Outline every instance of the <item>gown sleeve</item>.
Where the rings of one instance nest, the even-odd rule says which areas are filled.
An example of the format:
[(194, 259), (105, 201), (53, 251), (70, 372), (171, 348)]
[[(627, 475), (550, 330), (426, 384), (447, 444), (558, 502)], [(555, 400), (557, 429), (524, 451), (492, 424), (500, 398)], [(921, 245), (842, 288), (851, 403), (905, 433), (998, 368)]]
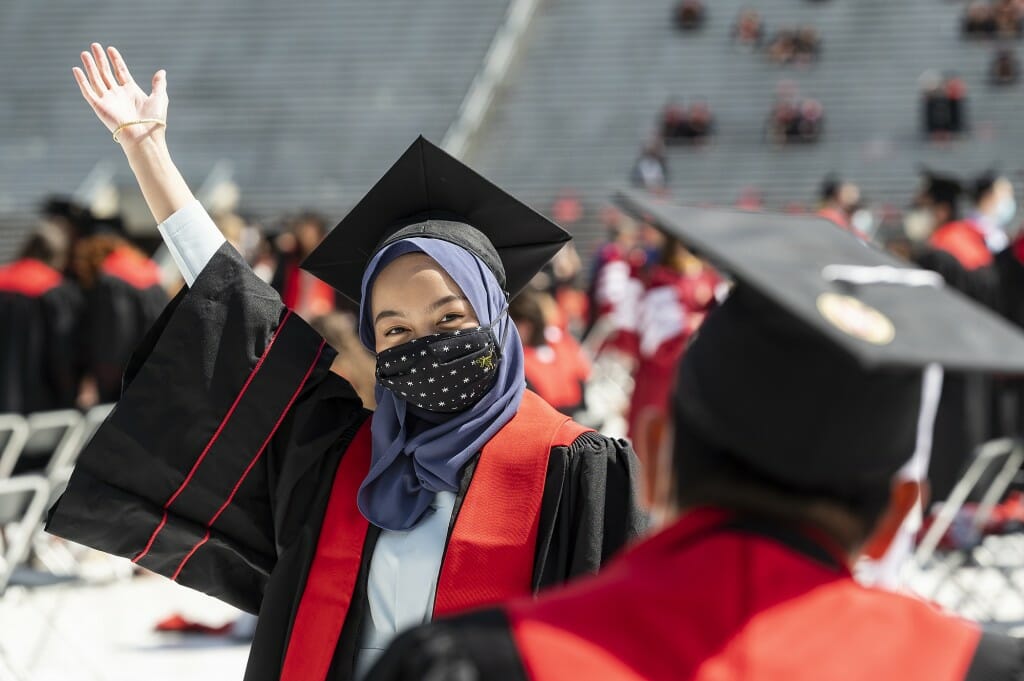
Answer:
[[(328, 371), (335, 353), (312, 329), (283, 306), (276, 293), (260, 280), (229, 244), (223, 242), (193, 284), (170, 303), (135, 352), (126, 369), (123, 397), (83, 451), (65, 492), (50, 511), (46, 529), (56, 535), (133, 560), (137, 564), (250, 611), (257, 610), (282, 543), (276, 520), (289, 514), (279, 506), (286, 501), (301, 504), (301, 499), (281, 499), (282, 483), (290, 490), (298, 483), (283, 472), (291, 450), (301, 444), (326, 443), (365, 417), (357, 398), (344, 381)], [(331, 399), (319, 400), (326, 385)], [(307, 447), (299, 456), (311, 456)]]
[(638, 502), (638, 464), (635, 453), (626, 441), (589, 432), (581, 435), (568, 447), (557, 447), (552, 450), (541, 509), (540, 529), (534, 573), (535, 587), (541, 589), (563, 583), (579, 575), (596, 573), (601, 566), (627, 544), (645, 532), (648, 526), (647, 516)]

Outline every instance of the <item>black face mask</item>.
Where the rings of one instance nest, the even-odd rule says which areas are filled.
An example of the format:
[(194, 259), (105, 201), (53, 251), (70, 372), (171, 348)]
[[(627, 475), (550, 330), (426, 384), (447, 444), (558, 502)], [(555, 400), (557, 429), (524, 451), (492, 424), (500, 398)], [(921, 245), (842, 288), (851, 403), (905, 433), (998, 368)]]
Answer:
[(500, 359), (500, 345), (492, 332), (493, 324), (487, 326), (444, 332), (421, 337), (378, 353), (376, 363), (376, 377), (378, 384), (394, 393), (399, 398), (424, 410), (441, 413), (456, 413), (466, 410), (478, 401), (491, 387), (495, 380)]

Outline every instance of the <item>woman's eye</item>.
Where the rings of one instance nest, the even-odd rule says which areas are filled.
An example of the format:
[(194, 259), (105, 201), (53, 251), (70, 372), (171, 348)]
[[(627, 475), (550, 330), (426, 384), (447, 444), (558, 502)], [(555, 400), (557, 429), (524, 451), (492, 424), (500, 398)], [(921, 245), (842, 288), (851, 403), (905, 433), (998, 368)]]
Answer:
[(448, 323), (459, 320), (459, 319), (463, 318), (463, 314), (453, 313), (448, 313), (443, 316), (440, 323)]
[(402, 327), (392, 327), (385, 332), (384, 336), (391, 336), (398, 335), (402, 333), (406, 332), (406, 329)]

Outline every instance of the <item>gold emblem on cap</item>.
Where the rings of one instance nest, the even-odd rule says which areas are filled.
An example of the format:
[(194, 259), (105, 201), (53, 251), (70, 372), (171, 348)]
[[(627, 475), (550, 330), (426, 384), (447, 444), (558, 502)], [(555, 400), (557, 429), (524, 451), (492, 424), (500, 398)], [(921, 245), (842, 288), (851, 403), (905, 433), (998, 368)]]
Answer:
[(831, 324), (848, 335), (876, 345), (887, 345), (893, 341), (895, 334), (895, 327), (891, 320), (877, 309), (852, 296), (827, 292), (817, 297), (817, 307), (822, 316)]

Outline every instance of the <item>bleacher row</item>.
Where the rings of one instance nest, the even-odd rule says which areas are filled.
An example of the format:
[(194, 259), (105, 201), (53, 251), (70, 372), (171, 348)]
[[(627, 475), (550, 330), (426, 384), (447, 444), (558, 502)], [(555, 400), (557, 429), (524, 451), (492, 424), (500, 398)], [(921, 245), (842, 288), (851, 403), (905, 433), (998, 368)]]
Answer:
[[(674, 1), (544, 0), (534, 18), (516, 63), (471, 148), (468, 160), (494, 180), (545, 211), (563, 186), (578, 189), (592, 219), (611, 187), (624, 181), (641, 144), (653, 133), (657, 114), (670, 96), (707, 98), (716, 113), (719, 135), (710, 146), (670, 153), (671, 188), (684, 201), (732, 203), (744, 187), (760, 187), (770, 208), (813, 199), (820, 177), (834, 170), (861, 184), (869, 200), (904, 205), (912, 194), (920, 164), (971, 174), (998, 162), (1013, 172), (1024, 143), (1015, 133), (1024, 89), (990, 90), (983, 82), (993, 43), (963, 41), (958, 31), (964, 3), (933, 0), (755, 0), (714, 0), (705, 27), (694, 33), (678, 33), (670, 18)], [(236, 0), (176, 3), (142, 0), (130, 8), (18, 0), (0, 8), (0, 63), (6, 96), (0, 106), (0, 233), (0, 260), (11, 256), (41, 195), (75, 190), (99, 161), (110, 163), (120, 184), (131, 184), (123, 159), (79, 99), (69, 76), (80, 49), (93, 39), (120, 45), (142, 80), (158, 68), (168, 68), (172, 101), (170, 139), (186, 176), (197, 185), (222, 158), (232, 161), (247, 211), (268, 216), (306, 206), (339, 217), (418, 132), (439, 141), (451, 122), (509, 3), (505, 0), (385, 1), (370, 3), (301, 0), (287, 6)], [(807, 69), (776, 66), (762, 56), (735, 50), (728, 37), (739, 9), (750, 5), (763, 13), (768, 37), (781, 27), (815, 25), (824, 41), (821, 62)], [(919, 133), (918, 77), (926, 70), (956, 71), (967, 81), (973, 135), (942, 147), (927, 144)], [(826, 106), (826, 134), (818, 145), (779, 149), (763, 141), (762, 127), (779, 81), (789, 79)], [(584, 253), (597, 237), (594, 220), (577, 227)]]
[[(669, 20), (675, 0), (627, 3), (610, 0), (552, 0), (541, 5), (516, 70), (468, 156), (481, 171), (544, 208), (562, 186), (578, 189), (589, 208), (605, 201), (610, 187), (624, 182), (640, 148), (656, 129), (657, 117), (669, 97), (706, 98), (716, 115), (718, 134), (708, 147), (669, 150), (670, 188), (679, 201), (733, 204), (744, 187), (759, 187), (769, 209), (780, 209), (790, 202), (813, 203), (822, 177), (833, 170), (861, 185), (868, 200), (906, 206), (915, 191), (920, 164), (969, 175), (997, 163), (1013, 173), (1019, 166), (1024, 138), (1019, 133), (1019, 112), (1024, 104), (1024, 88), (994, 90), (986, 85), (987, 66), (996, 44), (964, 41), (959, 32), (964, 3), (935, 0), (717, 0), (705, 3), (709, 18), (700, 30), (681, 34)], [(919, 76), (928, 69), (960, 73), (967, 83), (972, 136), (945, 146), (930, 145), (920, 134)], [(729, 40), (732, 24), (743, 6), (761, 11), (768, 39), (779, 29), (810, 23), (821, 35), (823, 52), (818, 63), (808, 68), (775, 66), (762, 54), (736, 50)], [(779, 148), (763, 141), (762, 127), (781, 80), (793, 80), (803, 95), (820, 100), (825, 107), (825, 134), (817, 145)]]
[(119, 185), (134, 186), (122, 153), (82, 101), (70, 73), (91, 40), (119, 46), (145, 89), (157, 68), (167, 69), (170, 103), (168, 138), (180, 168), (194, 187), (202, 183), (218, 161), (230, 160), (237, 184), (244, 189), (244, 209), (259, 216), (274, 216), (304, 208), (340, 217), (420, 132), (438, 143), (451, 124), (508, 7), (508, 0), (446, 0), (426, 3), (415, 0), (379, 0), (371, 3), (300, 0), (286, 4), (232, 0), (140, 0), (134, 3), (68, 3), (57, 0), (14, 0), (0, 4), (0, 78), (6, 94), (0, 104), (0, 229), (0, 262), (9, 258), (20, 243), (41, 198), (50, 192), (73, 193), (99, 162), (108, 163)]

